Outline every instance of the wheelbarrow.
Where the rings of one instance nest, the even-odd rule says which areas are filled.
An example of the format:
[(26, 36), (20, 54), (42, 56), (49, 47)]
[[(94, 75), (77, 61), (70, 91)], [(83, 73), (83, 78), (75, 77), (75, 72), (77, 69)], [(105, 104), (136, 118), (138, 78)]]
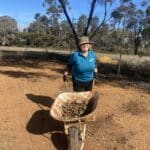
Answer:
[[(56, 120), (60, 121), (64, 123), (64, 131), (67, 136), (68, 142), (68, 149), (71, 150), (83, 150), (84, 145), (85, 141), (86, 127), (86, 123), (90, 121), (95, 121), (95, 112), (97, 105), (97, 101), (98, 103), (99, 96), (98, 92), (89, 91), (87, 92), (65, 92), (58, 95), (55, 100), (50, 110), (50, 115)], [(79, 99), (81, 103), (83, 100), (86, 104), (86, 108), (85, 112), (82, 116), (70, 118), (64, 118), (63, 113), (63, 108), (62, 110), (63, 105), (69, 102), (71, 102), (78, 101)]]

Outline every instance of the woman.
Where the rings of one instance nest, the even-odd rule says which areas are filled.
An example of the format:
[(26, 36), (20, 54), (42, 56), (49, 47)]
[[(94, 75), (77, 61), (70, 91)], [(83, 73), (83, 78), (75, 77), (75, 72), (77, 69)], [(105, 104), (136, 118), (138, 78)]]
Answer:
[(74, 52), (70, 57), (69, 61), (67, 65), (67, 69), (64, 71), (64, 75), (63, 77), (64, 81), (67, 81), (67, 76), (69, 71), (73, 72), (72, 73), (73, 89), (75, 91), (91, 91), (92, 89), (93, 81), (97, 72), (96, 65), (96, 55), (94, 51), (92, 50), (90, 50), (90, 48), (92, 44), (93, 43), (89, 41), (88, 37), (84, 36), (82, 37), (81, 37), (79, 45), (80, 46), (80, 50)]

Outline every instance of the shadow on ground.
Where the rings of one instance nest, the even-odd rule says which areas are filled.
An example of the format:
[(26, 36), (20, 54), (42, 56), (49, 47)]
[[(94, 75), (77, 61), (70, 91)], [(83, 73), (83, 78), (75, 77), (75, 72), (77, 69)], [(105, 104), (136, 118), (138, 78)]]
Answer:
[(39, 110), (35, 112), (34, 113), (28, 122), (26, 127), (27, 131), (33, 134), (44, 134), (50, 132), (58, 131), (62, 131), (63, 129), (63, 124), (60, 122), (53, 119), (50, 115), (49, 111), (47, 110)]
[(107, 74), (108, 75), (99, 73), (96, 78), (95, 84), (97, 85), (106, 84), (110, 84), (115, 87), (120, 87), (125, 89), (126, 88), (130, 87), (134, 87), (142, 90), (147, 93), (150, 93), (150, 86), (149, 82), (139, 81), (135, 81), (131, 79), (130, 79), (127, 77), (121, 75), (117, 76), (119, 75)]
[(9, 77), (20, 78), (27, 78), (40, 77), (44, 76), (45, 77), (50, 77), (44, 73), (38, 73), (30, 72), (16, 71), (6, 70), (8, 71), (0, 71), (0, 74), (8, 75)]
[(18, 67), (25, 68), (23, 67), (36, 68), (44, 68), (44, 65), (42, 65), (42, 62), (48, 61), (46, 62), (51, 63), (61, 62), (61, 64), (67, 61), (68, 59), (68, 55), (63, 55), (57, 54), (53, 52), (49, 52), (45, 53), (46, 52), (41, 52), (35, 51), (37, 52), (29, 51), (12, 51), (0, 50), (0, 66), (7, 66), (14, 67)]
[(37, 104), (39, 104), (43, 106), (47, 106), (48, 108), (48, 110), (46, 110), (42, 109), (35, 112), (29, 120), (26, 126), (26, 130), (30, 133), (39, 135), (43, 135), (47, 133), (50, 133), (50, 137), (55, 147), (59, 150), (66, 150), (67, 148), (67, 138), (65, 134), (63, 132), (64, 127), (63, 126), (63, 122), (58, 121), (53, 119), (50, 115), (50, 113), (49, 111), (54, 101), (54, 99), (50, 97), (46, 96), (30, 94), (26, 94), (27, 98), (33, 102)]
[(54, 100), (54, 99), (48, 96), (37, 95), (31, 94), (26, 94), (27, 98), (33, 102), (39, 104), (40, 104), (44, 106), (46, 106), (50, 108)]
[(2, 58), (0, 61), (0, 66), (5, 66), (14, 67), (18, 67), (25, 68), (23, 67), (34, 68), (42, 68), (41, 63), (40, 65), (41, 61), (40, 60), (36, 60), (32, 61), (34, 60), (29, 60), (21, 58), (8, 58), (10, 59), (6, 58)]
[(63, 74), (64, 70), (64, 68), (53, 68), (50, 70)]
[(56, 75), (49, 75), (43, 72), (31, 72), (17, 71), (6, 70), (4, 71), (0, 71), (0, 74), (7, 75), (8, 77), (17, 78), (28, 78), (26, 79), (35, 78), (33, 79), (39, 78), (43, 78), (41, 77), (48, 78), (54, 80), (58, 78), (58, 76)]
[(53, 133), (51, 137), (51, 139), (53, 142), (53, 143), (57, 149), (58, 150), (68, 150), (67, 137), (64, 133), (59, 133), (55, 132), (57, 133)]
[(104, 63), (99, 62), (98, 67), (99, 73), (104, 74), (108, 79), (113, 80), (111, 79), (115, 80), (119, 80), (123, 79), (127, 80), (138, 81), (150, 82), (150, 62), (148, 61), (144, 61), (143, 64), (138, 65), (132, 64), (126, 62), (122, 62), (121, 64), (120, 73), (119, 77), (117, 73), (118, 69), (118, 64), (114, 64)]

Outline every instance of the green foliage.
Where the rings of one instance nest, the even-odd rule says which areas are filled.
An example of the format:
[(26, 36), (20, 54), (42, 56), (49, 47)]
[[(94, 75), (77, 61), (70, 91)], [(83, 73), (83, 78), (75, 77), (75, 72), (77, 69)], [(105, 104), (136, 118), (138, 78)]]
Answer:
[(79, 18), (79, 19), (77, 23), (77, 28), (79, 37), (80, 36), (82, 36), (86, 27), (87, 23), (87, 16), (85, 15), (81, 15)]
[(0, 45), (11, 45), (13, 41), (15, 38), (15, 33), (19, 31), (18, 30), (17, 21), (14, 19), (8, 16), (4, 16), (0, 17)]

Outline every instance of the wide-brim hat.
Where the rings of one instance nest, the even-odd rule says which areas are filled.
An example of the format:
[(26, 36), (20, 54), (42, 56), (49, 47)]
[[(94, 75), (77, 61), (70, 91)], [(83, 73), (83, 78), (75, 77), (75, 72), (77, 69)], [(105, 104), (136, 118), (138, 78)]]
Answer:
[(80, 39), (79, 45), (86, 44), (92, 44), (92, 43), (87, 36), (82, 36)]

